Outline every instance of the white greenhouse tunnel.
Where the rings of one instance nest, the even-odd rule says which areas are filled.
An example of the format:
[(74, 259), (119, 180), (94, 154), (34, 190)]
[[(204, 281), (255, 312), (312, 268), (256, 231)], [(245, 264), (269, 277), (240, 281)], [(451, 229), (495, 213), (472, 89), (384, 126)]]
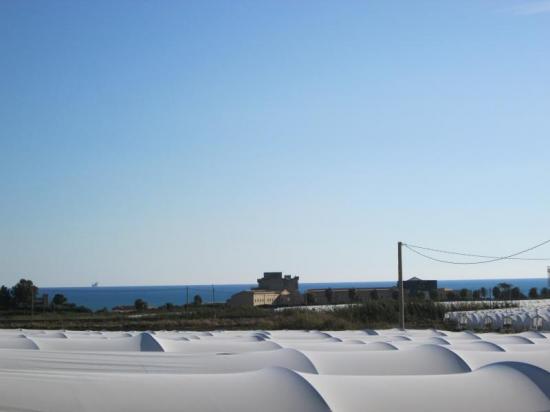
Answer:
[(466, 405), (475, 405), (475, 411), (550, 411), (550, 336), (548, 332), (532, 331), (510, 334), (391, 329), (387, 330), (327, 331), (224, 331), (204, 332), (182, 331), (120, 332), (21, 330), (0, 330), (0, 411), (178, 411), (182, 410), (203, 411), (235, 410), (242, 411), (354, 411), (361, 410), (384, 411), (463, 411)]

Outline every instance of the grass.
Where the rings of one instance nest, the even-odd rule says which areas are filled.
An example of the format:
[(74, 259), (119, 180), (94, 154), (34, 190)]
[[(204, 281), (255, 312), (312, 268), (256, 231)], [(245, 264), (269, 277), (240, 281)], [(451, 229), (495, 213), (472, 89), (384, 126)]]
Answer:
[[(283, 311), (275, 311), (271, 308), (253, 307), (245, 307), (233, 308), (222, 304), (181, 307), (175, 307), (171, 310), (152, 309), (140, 312), (130, 312), (124, 313), (99, 311), (94, 313), (48, 312), (36, 314), (32, 317), (28, 314), (20, 313), (0, 313), (0, 328), (46, 329), (101, 330), (183, 330), (244, 329), (326, 329), (334, 330), (396, 327), (398, 323), (398, 302), (393, 300), (380, 300), (343, 308), (336, 308), (330, 311), (312, 311), (296, 309), (290, 309)], [(411, 328), (444, 327), (443, 318), (445, 310), (440, 306), (431, 302), (407, 302), (406, 307), (406, 316), (407, 326)]]
[[(181, 306), (175, 306), (169, 309), (164, 308), (125, 312), (102, 311), (92, 312), (73, 311), (36, 313), (33, 317), (26, 312), (18, 311), (0, 312), (0, 328), (43, 329), (100, 330), (203, 330), (224, 329), (228, 330), (241, 329), (301, 329), (336, 330), (373, 328), (377, 329), (397, 327), (399, 307), (397, 300), (383, 299), (342, 307), (337, 307), (328, 311), (305, 310), (301, 308), (276, 311), (269, 307), (231, 307), (224, 304), (213, 304)], [(509, 307), (514, 304), (507, 302), (482, 303), (462, 302), (444, 304), (428, 301), (408, 301), (405, 306), (405, 316), (407, 328), (422, 328), (457, 329), (457, 324), (444, 323), (444, 314), (449, 311), (474, 310)]]

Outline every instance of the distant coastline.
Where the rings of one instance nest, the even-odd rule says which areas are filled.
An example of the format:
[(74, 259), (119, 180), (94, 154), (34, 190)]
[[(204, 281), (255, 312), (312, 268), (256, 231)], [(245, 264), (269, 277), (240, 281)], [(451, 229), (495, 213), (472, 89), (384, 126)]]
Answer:
[[(66, 296), (68, 300), (76, 304), (88, 307), (94, 310), (122, 305), (132, 305), (136, 299), (142, 299), (146, 301), (152, 306), (159, 306), (166, 303), (185, 304), (188, 296), (190, 301), (194, 295), (200, 295), (204, 302), (224, 302), (234, 293), (257, 286), (255, 283), (242, 284), (199, 285), (130, 286), (44, 287), (39, 289), (39, 293), (46, 293), (52, 296), (57, 293), (61, 293)], [(439, 287), (455, 289), (478, 289), (482, 287), (489, 289), (502, 282), (510, 283), (519, 288), (525, 294), (532, 287), (542, 288), (547, 286), (547, 277), (540, 278), (518, 278), (484, 279), (444, 280), (438, 281)], [(395, 285), (395, 281), (372, 281), (368, 282), (333, 282), (301, 283), (299, 288), (301, 292), (315, 288), (364, 287), (385, 287)]]

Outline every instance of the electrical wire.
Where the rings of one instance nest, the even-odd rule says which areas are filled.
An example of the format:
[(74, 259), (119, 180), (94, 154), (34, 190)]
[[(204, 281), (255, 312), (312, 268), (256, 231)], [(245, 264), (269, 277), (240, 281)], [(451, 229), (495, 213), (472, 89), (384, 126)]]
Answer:
[[(526, 253), (544, 245), (550, 243), (550, 239), (536, 245), (515, 253), (505, 256), (499, 257), (495, 257), (480, 255), (458, 252), (447, 251), (419, 246), (411, 245), (403, 243), (403, 246), (415, 253), (425, 258), (442, 263), (461, 265), (471, 265), (489, 263), (504, 260), (510, 260), (521, 254)], [(488, 260), (469, 262), (458, 262), (449, 260), (441, 259), (428, 255), (417, 250), (416, 249), (430, 250), (435, 252), (459, 255), (464, 256), (485, 258), (489, 258)], [(535, 258), (534, 260), (550, 260), (550, 259)], [(525, 258), (524, 260), (529, 260), (531, 259)]]
[[(426, 247), (415, 245), (407, 244), (403, 244), (411, 248), (431, 251), (439, 253), (456, 255), (470, 257), (475, 257), (489, 259), (508, 259), (512, 260), (535, 261), (550, 261), (550, 258), (532, 258), (508, 257), (504, 257), (481, 255), (461, 252), (457, 252), (445, 250)], [(537, 247), (547, 243), (548, 242), (543, 242), (545, 243), (535, 246)], [(523, 251), (519, 253), (524, 253)]]

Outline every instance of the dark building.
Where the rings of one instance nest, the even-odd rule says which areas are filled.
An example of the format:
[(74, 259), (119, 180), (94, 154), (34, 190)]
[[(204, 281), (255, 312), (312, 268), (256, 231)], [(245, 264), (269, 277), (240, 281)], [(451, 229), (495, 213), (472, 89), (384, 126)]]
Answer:
[(264, 272), (263, 278), (257, 279), (258, 285), (257, 289), (265, 290), (278, 291), (286, 290), (290, 292), (294, 292), (298, 291), (298, 285), (299, 277), (297, 276), (285, 275), (281, 272)]
[(422, 297), (429, 298), (433, 294), (437, 294), (437, 280), (423, 280), (417, 277), (413, 277), (403, 282), (403, 287), (408, 296), (415, 297)]
[(306, 304), (313, 305), (338, 304), (346, 304), (367, 302), (373, 300), (397, 298), (398, 290), (394, 288), (334, 288), (312, 289), (306, 290), (305, 299)]
[(257, 279), (258, 287), (245, 291), (239, 292), (230, 297), (227, 302), (230, 306), (274, 306), (301, 305), (303, 302), (303, 298), (298, 289), (299, 276), (283, 275), (282, 272), (264, 272), (263, 278)]

